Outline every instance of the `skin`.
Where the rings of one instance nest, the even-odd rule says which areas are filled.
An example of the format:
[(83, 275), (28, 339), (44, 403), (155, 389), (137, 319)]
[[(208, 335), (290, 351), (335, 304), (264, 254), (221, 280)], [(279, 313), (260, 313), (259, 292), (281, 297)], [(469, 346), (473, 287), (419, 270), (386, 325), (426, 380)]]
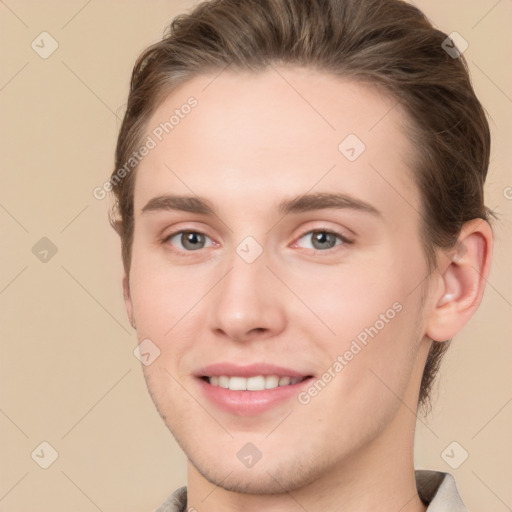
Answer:
[[(420, 239), (420, 196), (413, 180), (410, 158), (414, 151), (407, 137), (407, 118), (394, 101), (369, 86), (306, 69), (281, 67), (254, 74), (225, 71), (221, 75), (202, 75), (183, 84), (160, 105), (148, 123), (146, 136), (193, 95), (199, 103), (139, 164), (134, 191), (135, 225), (131, 267), (124, 281), (126, 308), (141, 341), (149, 337), (162, 353), (144, 370), (147, 386), (159, 412), (188, 457), (188, 505), (200, 511), (353, 511), (407, 512), (427, 510), (416, 493), (413, 460), (413, 441), (420, 381), (431, 340), (450, 340), (466, 323), (479, 305), (491, 257), (491, 231), (487, 223), (477, 220), (467, 223), (460, 234), (461, 258), (439, 251), (439, 268), (429, 275)], [(305, 406), (294, 397), (259, 415), (246, 417), (225, 412), (203, 397), (194, 373), (205, 365), (227, 361), (242, 364), (269, 362), (321, 377), (365, 327), (371, 326), (397, 301), (403, 309)], [(282, 215), (277, 208), (280, 201), (310, 192), (340, 192), (374, 206), (379, 215), (348, 208), (326, 208)], [(152, 198), (168, 194), (205, 197), (215, 211), (214, 215), (168, 210), (142, 211)], [(365, 142), (366, 150), (352, 163), (337, 148), (351, 132)], [(235, 250), (250, 234), (264, 251), (253, 263), (246, 263)], [(204, 245), (187, 252), (180, 237), (166, 238), (183, 229), (206, 234)], [(328, 229), (352, 240), (348, 244), (337, 238), (333, 249), (316, 245), (311, 233)], [(236, 454), (249, 441), (262, 453), (262, 459), (249, 469), (242, 464)]]

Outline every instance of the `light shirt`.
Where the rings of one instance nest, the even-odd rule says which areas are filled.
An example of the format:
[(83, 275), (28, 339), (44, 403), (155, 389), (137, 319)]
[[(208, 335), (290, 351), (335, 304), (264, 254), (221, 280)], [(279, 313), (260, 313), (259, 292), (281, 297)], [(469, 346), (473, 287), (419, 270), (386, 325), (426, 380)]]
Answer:
[[(454, 477), (449, 473), (427, 470), (416, 470), (415, 473), (418, 493), (423, 502), (428, 505), (427, 512), (467, 512), (458, 491)], [(155, 512), (186, 512), (187, 502), (187, 496), (186, 487), (181, 487), (174, 492)]]

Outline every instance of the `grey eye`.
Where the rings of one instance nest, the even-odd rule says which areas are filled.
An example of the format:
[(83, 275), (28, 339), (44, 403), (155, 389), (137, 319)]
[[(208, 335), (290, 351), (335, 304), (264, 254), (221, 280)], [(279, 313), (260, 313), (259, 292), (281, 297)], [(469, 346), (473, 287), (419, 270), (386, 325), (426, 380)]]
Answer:
[[(308, 247), (306, 243), (306, 248), (318, 250), (323, 250), (330, 249), (344, 242), (340, 235), (327, 231), (323, 231), (319, 230), (310, 232), (303, 236), (300, 240), (311, 240)], [(340, 240), (340, 243), (337, 243), (337, 240)]]
[(204, 248), (206, 243), (206, 240), (210, 238), (201, 233), (193, 231), (180, 231), (168, 239), (171, 244), (176, 246), (178, 243), (178, 248), (187, 251), (192, 251)]

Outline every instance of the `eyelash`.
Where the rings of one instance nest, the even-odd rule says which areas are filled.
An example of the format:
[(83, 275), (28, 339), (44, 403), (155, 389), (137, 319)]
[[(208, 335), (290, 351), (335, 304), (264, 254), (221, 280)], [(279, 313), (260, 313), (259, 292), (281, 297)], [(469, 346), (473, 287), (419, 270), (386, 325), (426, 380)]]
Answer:
[[(327, 253), (329, 254), (336, 250), (336, 248), (344, 245), (349, 245), (353, 244), (353, 240), (338, 232), (325, 228), (320, 227), (305, 232), (297, 238), (297, 242), (308, 235), (311, 235), (315, 233), (322, 233), (332, 235), (338, 238), (341, 242), (333, 247), (325, 250), (307, 248), (307, 250), (313, 250), (315, 254), (322, 253)], [(174, 232), (164, 237), (161, 242), (163, 244), (167, 244), (174, 236), (186, 233), (198, 234), (211, 239), (206, 233), (196, 230), (191, 230), (183, 229)], [(198, 252), (202, 249), (198, 249), (194, 251), (178, 249), (174, 249), (181, 253), (191, 253)], [(294, 242), (294, 246), (298, 243)]]

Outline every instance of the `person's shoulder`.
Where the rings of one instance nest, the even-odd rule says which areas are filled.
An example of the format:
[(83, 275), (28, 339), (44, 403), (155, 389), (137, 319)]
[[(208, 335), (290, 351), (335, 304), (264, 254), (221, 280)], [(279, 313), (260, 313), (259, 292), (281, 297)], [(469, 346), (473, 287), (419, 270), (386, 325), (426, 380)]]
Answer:
[(458, 491), (455, 479), (450, 473), (430, 470), (416, 470), (415, 472), (418, 494), (423, 501), (428, 504), (427, 512), (468, 512)]
[(187, 491), (186, 487), (181, 487), (172, 493), (165, 501), (155, 512), (185, 512), (186, 508), (187, 500)]

